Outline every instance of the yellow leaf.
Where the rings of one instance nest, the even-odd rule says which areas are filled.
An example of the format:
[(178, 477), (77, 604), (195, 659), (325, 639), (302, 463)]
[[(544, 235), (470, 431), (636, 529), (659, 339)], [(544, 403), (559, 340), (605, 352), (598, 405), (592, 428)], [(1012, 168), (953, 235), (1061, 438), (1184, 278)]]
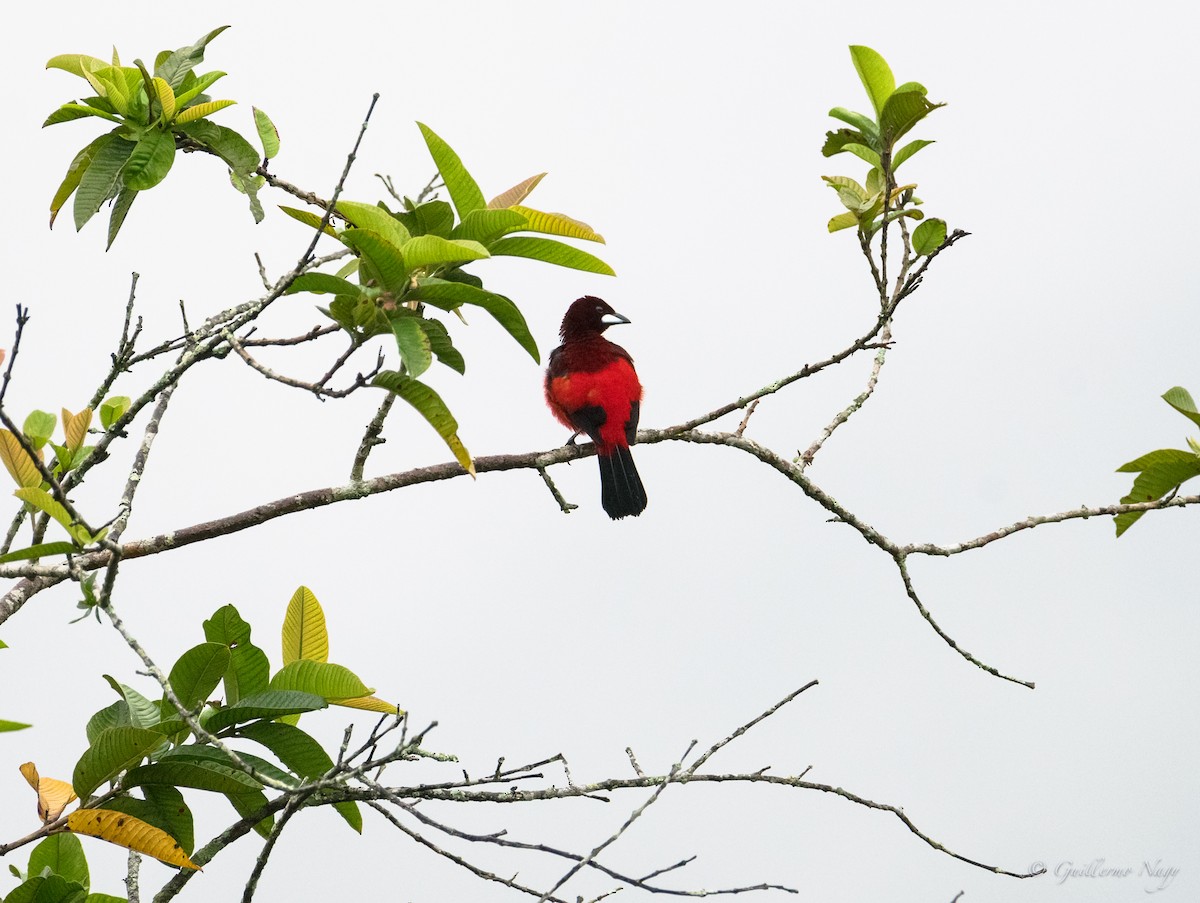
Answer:
[(560, 213), (549, 213), (521, 206), (512, 206), (514, 211), (526, 217), (527, 223), (523, 230), (587, 240), (605, 244), (604, 238), (587, 224)]
[(337, 700), (330, 700), (331, 704), (367, 711), (389, 714), (403, 715), (404, 711), (395, 705), (373, 696), (362, 697)]
[(307, 587), (301, 586), (295, 592), (288, 605), (282, 631), (283, 660), (285, 665), (298, 660), (310, 660), (324, 663), (328, 660), (328, 638), (324, 616), (320, 605), (314, 594)]
[(67, 782), (51, 778), (40, 777), (34, 763), (28, 762), (20, 765), (20, 771), (32, 788), (37, 791), (37, 812), (43, 823), (49, 823), (59, 818), (68, 804), (77, 798), (72, 786)]
[(165, 80), (159, 77), (154, 77), (152, 81), (163, 112), (163, 118), (169, 123), (174, 117), (176, 105), (176, 98), (173, 90)]
[(178, 842), (169, 834), (141, 820), (117, 811), (97, 809), (80, 809), (68, 815), (67, 826), (71, 832), (95, 837), (128, 849), (151, 856), (169, 865), (199, 870), (198, 866), (189, 859)]
[(182, 111), (175, 119), (176, 124), (185, 124), (208, 116), (224, 108), (236, 104), (234, 100), (219, 100), (201, 103)]
[(42, 479), (35, 463), (25, 451), (16, 436), (10, 430), (0, 430), (0, 460), (19, 487), (37, 487), (41, 485)]
[(90, 408), (86, 408), (77, 414), (72, 415), (67, 409), (62, 408), (62, 421), (66, 438), (66, 446), (74, 454), (82, 447), (87, 435), (87, 431), (90, 425), (93, 413)]
[(546, 175), (546, 173), (541, 173), (526, 179), (492, 199), (486, 206), (490, 209), (498, 209), (507, 208), (519, 203), (527, 197)]

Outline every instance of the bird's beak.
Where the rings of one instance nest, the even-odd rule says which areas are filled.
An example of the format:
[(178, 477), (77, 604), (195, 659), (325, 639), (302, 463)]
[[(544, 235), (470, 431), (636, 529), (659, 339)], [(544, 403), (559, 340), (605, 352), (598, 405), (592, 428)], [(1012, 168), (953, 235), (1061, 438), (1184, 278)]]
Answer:
[(604, 314), (601, 319), (601, 323), (606, 326), (624, 324), (628, 324), (631, 322), (627, 317), (615, 312)]

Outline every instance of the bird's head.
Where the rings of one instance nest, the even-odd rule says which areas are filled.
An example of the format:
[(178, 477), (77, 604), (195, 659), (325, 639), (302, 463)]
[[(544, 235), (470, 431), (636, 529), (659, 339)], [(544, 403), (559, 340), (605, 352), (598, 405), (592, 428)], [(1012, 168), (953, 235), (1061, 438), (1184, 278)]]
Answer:
[(631, 323), (628, 318), (618, 313), (606, 302), (594, 296), (584, 296), (573, 302), (565, 314), (560, 330), (560, 336), (564, 341), (589, 334), (599, 334), (612, 325)]

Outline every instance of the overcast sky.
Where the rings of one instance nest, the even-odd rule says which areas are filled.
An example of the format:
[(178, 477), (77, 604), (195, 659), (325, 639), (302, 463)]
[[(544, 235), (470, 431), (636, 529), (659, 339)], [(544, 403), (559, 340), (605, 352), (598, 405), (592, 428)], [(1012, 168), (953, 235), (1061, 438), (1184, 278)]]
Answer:
[[(840, 207), (821, 174), (865, 174), (858, 160), (820, 157), (830, 106), (868, 107), (845, 47), (867, 43), (945, 106), (913, 134), (938, 141), (904, 166), (930, 212), (973, 234), (941, 258), (901, 313), (877, 393), (826, 446), (808, 474), (852, 511), (899, 542), (959, 542), (1028, 516), (1118, 500), (1130, 483), (1115, 467), (1156, 447), (1184, 447), (1189, 424), (1157, 398), (1178, 383), (1200, 396), (1191, 150), (1200, 140), (1191, 93), (1196, 17), (1177, 4), (914, 4), (391, 3), (255, 5), (220, 1), (162, 12), (140, 4), (45, 3), (10, 12), (4, 153), (9, 211), (2, 221), (6, 299), (33, 311), (8, 402), (13, 413), (83, 407), (113, 350), (133, 270), (148, 343), (178, 334), (180, 298), (193, 322), (261, 293), (254, 251), (274, 276), (290, 268), (309, 234), (272, 205), (295, 201), (267, 190), (268, 219), (257, 227), (213, 159), (181, 157), (164, 185), (141, 197), (107, 255), (101, 217), (76, 235), (68, 213), (48, 232), (47, 205), (74, 152), (100, 131), (96, 120), (39, 128), (46, 115), (84, 86), (44, 61), (64, 51), (150, 60), (226, 23), (202, 67), (230, 73), (211, 93), (240, 101), (214, 119), (252, 134), (251, 103), (269, 112), (283, 136), (275, 173), (320, 195), (329, 196), (374, 91), (382, 95), (344, 196), (378, 200), (377, 171), (414, 195), (433, 171), (414, 121), (426, 122), (455, 147), (489, 197), (535, 172), (551, 173), (528, 203), (584, 219), (605, 236), (616, 280), (510, 259), (473, 268), (522, 307), (545, 357), (570, 299), (597, 293), (633, 321), (613, 336), (633, 354), (646, 389), (642, 426), (664, 428), (715, 408), (844, 347), (873, 322), (871, 281), (852, 235), (824, 228)], [(651, 501), (644, 516), (614, 524), (601, 512), (595, 463), (583, 460), (552, 474), (577, 511), (564, 517), (536, 475), (526, 471), (425, 486), (303, 515), (123, 567), (116, 600), (130, 627), (163, 664), (203, 638), (199, 623), (225, 602), (237, 605), (278, 667), (283, 607), (298, 584), (310, 586), (326, 608), (332, 656), (436, 729), (429, 742), (473, 771), (565, 753), (577, 782), (629, 774), (628, 745), (647, 771), (666, 772), (694, 737), (705, 747), (813, 678), (822, 683), (713, 759), (711, 770), (798, 773), (904, 809), (922, 830), (963, 855), (1018, 872), (1042, 862), (1052, 874), (1024, 881), (994, 876), (930, 850), (893, 817), (817, 793), (737, 786), (672, 787), (606, 856), (613, 867), (643, 874), (698, 854), (673, 885), (689, 889), (781, 882), (823, 901), (1115, 901), (1159, 890), (1145, 867), (1176, 870), (1161, 899), (1200, 897), (1196, 510), (1150, 515), (1117, 542), (1109, 518), (1042, 528), (953, 559), (914, 561), (913, 576), (935, 618), (964, 647), (1004, 672), (1038, 683), (1035, 692), (983, 674), (943, 644), (908, 601), (890, 561), (764, 466), (730, 449), (665, 442), (634, 450)], [(192, 372), (165, 418), (126, 538), (152, 536), (306, 489), (342, 484), (377, 393), (328, 404), (264, 380), (233, 358)], [(77, 593), (66, 586), (38, 597), (0, 631), (0, 717), (37, 723), (34, 730), (0, 736), (0, 841), (37, 826), (20, 762), (67, 779), (84, 745), (85, 718), (114, 699), (103, 672), (153, 693), (119, 636), (92, 620), (68, 627)], [(258, 899), (509, 900), (370, 817), (361, 840), (325, 810), (292, 822), (263, 878)], [(454, 333), (469, 370), (431, 372), (475, 455), (550, 449), (567, 438), (542, 403), (540, 368), (482, 316)], [(464, 827), (587, 851), (614, 831), (647, 794), (594, 801), (438, 813)], [(747, 434), (790, 458), (865, 385), (871, 363), (863, 356), (763, 402)], [(447, 460), (445, 447), (414, 413), (397, 409), (367, 471), (374, 475)], [(181, 899), (235, 899), (261, 844), (252, 837), (216, 858)], [(548, 887), (562, 864), (460, 849), (495, 871)], [(96, 471), (77, 502), (106, 521), (124, 482), (123, 462)], [(294, 335), (322, 321), (308, 296), (275, 304), (263, 332)], [(95, 890), (119, 894), (124, 855), (87, 843)], [(341, 348), (272, 357), (276, 368), (313, 379)], [(352, 714), (333, 710), (304, 719), (333, 748)], [(218, 804), (200, 815), (197, 839), (219, 832), (230, 810)], [(563, 891), (593, 897), (612, 885), (584, 875)], [(1128, 877), (1060, 877), (1098, 861)], [(161, 885), (169, 870), (149, 862), (142, 887)]]

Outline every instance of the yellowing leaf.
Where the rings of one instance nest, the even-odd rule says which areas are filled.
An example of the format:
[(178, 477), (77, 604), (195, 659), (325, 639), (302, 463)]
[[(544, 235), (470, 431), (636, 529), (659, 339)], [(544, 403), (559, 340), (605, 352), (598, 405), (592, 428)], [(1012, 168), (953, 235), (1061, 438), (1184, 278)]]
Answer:
[(295, 592), (288, 605), (282, 630), (283, 661), (285, 665), (297, 660), (328, 661), (328, 638), (324, 616), (320, 605), (314, 594), (307, 587), (301, 586)]
[(19, 487), (37, 487), (41, 485), (42, 479), (35, 463), (25, 451), (16, 436), (10, 430), (0, 430), (0, 460)]
[(492, 199), (486, 206), (490, 209), (503, 209), (518, 204), (526, 198), (547, 174), (541, 173), (526, 179)]
[(200, 103), (183, 111), (175, 118), (175, 123), (181, 125), (206, 117), (224, 108), (236, 104), (234, 100), (219, 100)]
[(151, 856), (169, 865), (198, 870), (198, 866), (189, 859), (178, 842), (166, 832), (132, 816), (117, 811), (96, 809), (80, 809), (68, 815), (67, 826), (71, 832), (96, 837), (124, 848)]
[(83, 446), (92, 417), (92, 410), (88, 407), (77, 414), (71, 414), (67, 409), (62, 408), (62, 421), (66, 438), (66, 446), (74, 454)]
[(605, 244), (604, 238), (593, 230), (587, 224), (560, 213), (544, 212), (521, 206), (514, 206), (510, 209), (525, 216), (528, 222), (523, 230), (587, 240)]
[(40, 777), (34, 763), (28, 762), (20, 765), (20, 771), (30, 785), (37, 793), (37, 812), (43, 823), (49, 823), (59, 818), (66, 807), (77, 797), (71, 785), (67, 782), (56, 779)]
[(332, 704), (361, 710), (388, 714), (403, 715), (404, 711), (394, 704), (389, 703), (374, 696), (366, 696), (357, 698), (330, 700)]
[(152, 82), (157, 94), (157, 98), (162, 108), (163, 117), (168, 123), (174, 118), (176, 106), (176, 100), (174, 92), (168, 83), (164, 79), (157, 77), (153, 77)]

